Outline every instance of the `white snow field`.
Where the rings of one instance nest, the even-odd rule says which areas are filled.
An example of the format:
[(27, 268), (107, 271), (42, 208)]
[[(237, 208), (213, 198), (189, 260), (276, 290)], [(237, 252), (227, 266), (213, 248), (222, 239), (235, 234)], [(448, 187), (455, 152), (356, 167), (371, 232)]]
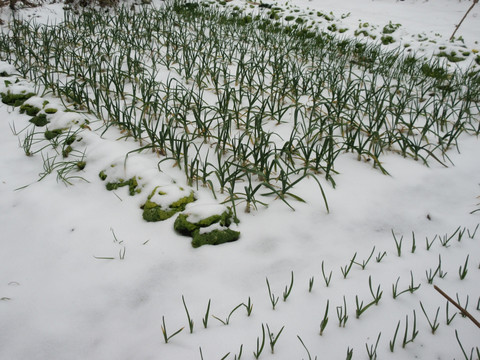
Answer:
[[(326, 208), (321, 192), (313, 178), (301, 182), (291, 191), (306, 202), (289, 200), (295, 211), (273, 196), (258, 199), (269, 204), (245, 213), (245, 202), (237, 205), (239, 224), (229, 227), (241, 234), (237, 242), (193, 248), (190, 239), (174, 231), (175, 216), (160, 222), (145, 222), (140, 207), (157, 185), (175, 199), (194, 191), (197, 200), (183, 211), (198, 219), (223, 211), (222, 197), (215, 198), (207, 187), (188, 186), (183, 171), (167, 162), (159, 164), (162, 156), (148, 151), (128, 153), (140, 146), (114, 126), (107, 128), (92, 114), (65, 111), (68, 104), (21, 75), (7, 61), (1, 61), (0, 70), (13, 75), (0, 78), (0, 92), (28, 90), (38, 94), (27, 103), (59, 110), (50, 116), (50, 128), (70, 128), (77, 133), (74, 153), (65, 159), (50, 148), (41, 149), (44, 135), (34, 135), (33, 154), (26, 156), (25, 140), (34, 127), (17, 107), (0, 103), (0, 359), (124, 360), (131, 359), (189, 360), (246, 359), (479, 359), (480, 329), (433, 288), (435, 284), (480, 321), (480, 143), (477, 137), (463, 132), (448, 153), (447, 167), (430, 158), (428, 164), (391, 152), (383, 154), (380, 162), (390, 175), (385, 175), (369, 161), (358, 161), (354, 153), (341, 153), (335, 161), (335, 188), (320, 176), (330, 212)], [(465, 60), (448, 66), (479, 71), (474, 59), (480, 49), (480, 5), (475, 6), (459, 29), (454, 44), (447, 40), (473, 1), (429, 0), (300, 0), (275, 3), (294, 14), (331, 13), (331, 20), (317, 25), (347, 29), (340, 36), (351, 39), (361, 23), (378, 41), (386, 24), (402, 24), (394, 33), (395, 41), (384, 49), (401, 48), (429, 58), (441, 48), (467, 53)], [(23, 18), (58, 24), (63, 18), (62, 4), (46, 4), (37, 8), (17, 10)], [(110, 179), (138, 177), (140, 193), (130, 197), (128, 186), (108, 192), (98, 174), (104, 170)], [(86, 161), (84, 169), (66, 173), (67, 186), (54, 166), (69, 161)], [(10, 9), (2, 9), (5, 32), (11, 17)], [(251, 9), (250, 4), (236, 0), (228, 5)]]

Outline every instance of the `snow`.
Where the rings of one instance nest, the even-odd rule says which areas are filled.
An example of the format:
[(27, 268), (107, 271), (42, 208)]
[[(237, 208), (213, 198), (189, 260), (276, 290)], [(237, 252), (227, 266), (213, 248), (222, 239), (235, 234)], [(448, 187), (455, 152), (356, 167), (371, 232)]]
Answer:
[(201, 228), (199, 229), (199, 233), (202, 234), (209, 233), (215, 230), (223, 231), (223, 230), (227, 229), (227, 228), (217, 223), (212, 225), (211, 225), (207, 227)]
[(10, 64), (6, 63), (2, 63), (1, 65), (0, 63), (0, 71), (1, 73), (5, 72), (7, 74), (12, 75), (10, 74), (14, 74), (17, 72), (14, 66)]
[(169, 206), (176, 201), (180, 200), (181, 198), (188, 197), (190, 194), (189, 190), (182, 187), (179, 187), (175, 185), (166, 185), (158, 187), (153, 195), (150, 199), (151, 202), (155, 203), (165, 209), (168, 209)]
[(188, 221), (192, 223), (196, 223), (203, 219), (213, 216), (217, 215), (221, 215), (223, 212), (227, 211), (227, 206), (216, 203), (210, 203), (206, 202), (200, 203), (196, 202), (188, 204), (186, 208), (184, 213), (188, 216)]
[[(315, 183), (304, 183), (294, 192), (308, 202), (294, 202), (295, 212), (277, 200), (248, 214), (239, 211), (241, 238), (236, 242), (192, 249), (189, 238), (174, 233), (173, 218), (155, 224), (143, 221), (140, 206), (155, 186), (180, 192), (181, 197), (190, 194), (179, 170), (162, 164), (163, 173), (158, 172), (156, 154), (128, 153), (138, 147), (112, 127), (102, 136), (101, 123), (93, 121), (80, 133), (88, 164), (72, 186), (66, 186), (52, 174), (37, 182), (44, 169), (40, 153), (27, 158), (18, 141), (25, 135), (13, 136), (12, 130), (27, 127), (28, 119), (9, 106), (0, 103), (0, 359), (201, 359), (199, 347), (205, 359), (234, 358), (243, 344), (243, 359), (252, 359), (264, 323), (275, 333), (285, 326), (272, 355), (267, 340), (261, 359), (308, 359), (308, 355), (297, 336), (301, 338), (313, 358), (342, 359), (352, 347), (354, 359), (368, 359), (366, 348), (375, 344), (379, 332), (378, 359), (464, 359), (455, 331), (467, 353), (480, 345), (480, 330), (468, 319), (457, 314), (450, 325), (446, 325), (446, 300), (427, 282), (426, 271), (440, 267), (447, 274), (443, 279), (436, 277), (433, 283), (464, 305), (468, 299), (468, 311), (479, 320), (480, 278), (480, 230), (470, 239), (480, 221), (480, 199), (480, 144), (477, 138), (462, 135), (458, 152), (449, 153), (453, 164), (446, 168), (432, 161), (429, 167), (394, 154), (383, 157), (383, 164), (391, 176), (387, 176), (346, 153), (337, 160), (336, 188), (324, 186), (331, 211), (328, 215)], [(445, 43), (472, 1), (303, 0), (292, 3), (302, 9), (313, 8), (339, 15), (351, 13), (344, 21), (353, 30), (359, 20), (382, 27), (390, 21), (401, 24), (402, 37), (426, 33)], [(110, 167), (119, 178), (140, 174), (144, 188), (139, 195), (129, 196), (127, 187), (109, 193), (97, 173)], [(480, 48), (479, 4), (472, 11), (458, 32), (468, 48)], [(213, 203), (210, 190), (199, 187), (197, 204), (187, 206), (187, 211), (200, 217), (218, 210), (224, 206), (195, 206)], [(45, 22), (59, 21), (60, 3), (23, 11)], [(371, 301), (369, 278), (375, 291), (380, 284), (383, 295), (380, 302), (355, 319), (355, 296), (366, 305)], [(225, 320), (236, 306), (251, 299), (254, 310), (249, 318), (243, 305), (232, 314), (228, 326), (210, 316), (206, 330), (201, 322), (211, 299), (210, 314)], [(70, 126), (78, 114), (61, 112), (61, 101), (46, 97), (59, 112), (52, 117), (58, 127)], [(406, 315), (409, 322), (408, 333), (410, 337), (415, 309), (419, 336), (402, 349)], [(433, 335), (419, 304), (423, 303), (431, 322), (439, 306), (439, 328)], [(345, 296), (349, 318), (345, 327), (338, 327), (337, 307), (341, 307)], [(393, 300), (391, 286), (397, 282), (400, 291), (409, 287), (412, 276), (418, 291), (405, 293)], [(344, 279), (341, 269), (349, 265), (354, 253), (360, 265), (376, 248), (364, 270), (356, 263)], [(169, 335), (185, 326), (184, 330), (164, 344), (162, 333), (162, 316)], [(329, 300), (329, 322), (321, 337), (318, 330)], [(283, 302), (282, 294), (293, 272), (295, 278), (291, 295)], [(444, 247), (440, 242), (460, 228), (466, 230), (460, 242), (457, 235)], [(266, 277), (279, 301), (273, 311), (266, 285)], [(182, 294), (195, 324), (193, 334), (189, 332)], [(393, 354), (388, 348), (398, 322), (401, 322)], [(392, 230), (398, 240), (403, 237), (401, 257), (397, 255)], [(469, 254), (468, 273), (463, 281), (458, 276)], [(328, 288), (322, 275), (322, 262), (327, 277), (333, 271)], [(1, 62), (0, 71), (14, 72), (9, 65)], [(385, 251), (385, 257), (378, 263), (375, 258)], [(33, 85), (17, 84), (30, 91)], [(430, 250), (425, 245), (436, 238)], [(307, 287), (314, 276), (312, 292)], [(449, 305), (450, 317), (456, 309)], [(4, 19), (10, 10), (2, 9)], [(412, 252), (414, 233), (416, 249)]]

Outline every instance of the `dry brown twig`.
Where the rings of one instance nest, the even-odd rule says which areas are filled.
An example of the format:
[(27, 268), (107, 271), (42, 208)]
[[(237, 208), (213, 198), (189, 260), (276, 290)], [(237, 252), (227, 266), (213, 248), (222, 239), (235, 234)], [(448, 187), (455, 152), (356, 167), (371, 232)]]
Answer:
[(454, 31), (449, 40), (452, 41), (453, 38), (459, 28), (465, 19), (468, 15), (469, 13), (473, 8), (479, 1), (480, 0), (473, 0), (473, 2), (472, 4), (463, 17), (458, 25), (456, 25), (456, 27)]
[(473, 317), (467, 310), (463, 308), (456, 302), (444, 292), (441, 289), (434, 285), (435, 290), (436, 290), (443, 296), (451, 303), (460, 310), (462, 314), (469, 318), (476, 326), (480, 328), (480, 322)]

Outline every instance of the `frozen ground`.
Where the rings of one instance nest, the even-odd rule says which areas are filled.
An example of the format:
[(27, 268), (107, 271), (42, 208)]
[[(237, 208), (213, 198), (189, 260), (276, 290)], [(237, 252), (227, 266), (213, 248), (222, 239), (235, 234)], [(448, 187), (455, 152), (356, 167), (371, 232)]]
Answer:
[[(271, 355), (267, 337), (261, 359), (309, 359), (300, 337), (314, 359), (344, 359), (353, 347), (353, 359), (368, 359), (366, 347), (374, 346), (379, 334), (378, 359), (464, 359), (456, 333), (469, 357), (472, 348), (480, 347), (480, 329), (458, 313), (448, 326), (446, 322), (446, 301), (427, 281), (426, 272), (440, 267), (448, 275), (433, 282), (461, 303), (480, 320), (480, 230), (473, 236), (480, 219), (480, 199), (480, 144), (476, 138), (465, 136), (460, 140), (460, 154), (453, 150), (450, 156), (455, 165), (445, 168), (432, 162), (430, 168), (394, 154), (384, 157), (383, 164), (392, 176), (386, 176), (347, 154), (337, 160), (337, 188), (324, 187), (332, 211), (327, 215), (320, 194), (307, 186), (296, 191), (309, 202), (295, 204), (295, 213), (278, 200), (249, 214), (239, 213), (241, 240), (216, 247), (192, 248), (188, 239), (172, 231), (173, 218), (161, 223), (144, 223), (139, 207), (143, 195), (129, 197), (125, 188), (109, 193), (97, 174), (114, 162), (123, 162), (125, 154), (137, 144), (116, 140), (122, 135), (111, 129), (102, 139), (97, 131), (84, 131), (82, 143), (86, 150), (87, 166), (73, 186), (65, 186), (52, 174), (37, 182), (44, 165), (41, 154), (27, 157), (12, 130), (26, 127), (28, 117), (1, 103), (0, 107), (0, 359), (197, 359), (219, 359), (234, 359), (243, 344), (243, 359), (252, 359), (265, 323), (275, 335), (285, 326)], [(359, 19), (382, 27), (390, 21), (402, 24), (403, 39), (421, 33), (446, 41), (472, 1), (328, 1), (295, 1), (300, 9), (313, 8), (337, 14), (352, 13), (344, 20), (352, 29)], [(156, 171), (158, 158), (144, 153), (128, 159), (127, 170), (141, 172), (150, 185), (183, 180), (175, 168), (161, 174)], [(469, 50), (479, 49), (480, 32), (478, 4), (458, 31)], [(379, 286), (384, 296), (357, 319), (355, 315), (355, 297), (367, 304), (372, 300), (369, 287), (370, 276), (374, 293)], [(243, 305), (232, 314), (228, 326), (210, 316), (207, 329), (201, 323), (211, 299), (210, 314), (225, 321), (232, 309), (250, 299), (254, 308), (249, 318)], [(356, 263), (365, 262), (375, 246), (372, 258), (364, 270), (355, 263), (345, 280), (341, 269), (348, 265), (356, 252)], [(58, 5), (28, 11), (47, 19), (59, 9)], [(399, 293), (412, 284), (420, 289), (392, 298), (392, 287), (398, 279)], [(432, 323), (438, 308), (438, 330), (433, 334), (420, 305), (421, 301)], [(412, 336), (415, 311), (418, 336), (402, 349), (408, 315), (407, 340)], [(165, 345), (162, 334), (162, 316), (169, 334), (186, 327)], [(342, 328), (337, 317), (346, 300), (348, 320)], [(273, 311), (265, 278), (280, 300)], [(321, 337), (318, 332), (329, 300), (329, 321)], [(294, 284), (289, 298), (284, 302), (281, 295), (294, 273)], [(193, 335), (189, 332), (182, 294), (194, 323)], [(398, 240), (403, 236), (402, 253), (398, 257), (392, 229)], [(393, 354), (388, 348), (400, 320), (400, 325)], [(208, 191), (198, 190), (201, 202), (212, 202)], [(465, 280), (460, 280), (459, 271), (469, 255)], [(332, 270), (331, 282), (327, 288), (322, 273), (322, 261), (327, 278)], [(440, 244), (461, 227), (446, 247)], [(437, 236), (429, 251), (425, 245)], [(62, 106), (57, 99), (49, 99), (53, 105)], [(313, 288), (309, 293), (309, 280), (314, 277)], [(449, 306), (449, 318), (456, 312)], [(379, 263), (375, 258), (385, 252)], [(412, 251), (414, 233), (416, 249)]]

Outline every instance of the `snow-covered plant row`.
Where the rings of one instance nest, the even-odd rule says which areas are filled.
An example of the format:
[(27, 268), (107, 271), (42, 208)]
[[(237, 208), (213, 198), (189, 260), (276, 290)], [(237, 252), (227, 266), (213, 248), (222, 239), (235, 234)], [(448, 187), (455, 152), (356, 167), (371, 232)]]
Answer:
[(388, 170), (382, 164), (382, 155), (391, 151), (427, 164), (433, 161), (447, 166), (450, 162), (447, 150), (458, 147), (458, 137), (464, 133), (479, 135), (480, 75), (472, 69), (463, 72), (450, 70), (438, 58), (429, 62), (398, 51), (385, 51), (379, 46), (341, 38), (270, 17), (227, 10), (205, 3), (168, 2), (160, 8), (147, 6), (135, 11), (125, 8), (104, 12), (86, 10), (78, 14), (67, 10), (64, 23), (46, 25), (16, 20), (0, 37), (0, 57), (16, 65), (22, 75), (33, 79), (39, 89), (58, 95), (72, 103), (78, 112), (89, 112), (103, 119), (105, 127), (118, 126), (128, 136), (138, 141), (138, 151), (155, 151), (159, 156), (159, 169), (172, 163), (182, 169), (189, 186), (207, 186), (220, 201), (231, 205), (235, 211), (244, 202), (246, 211), (268, 202), (263, 196), (278, 198), (293, 209), (293, 201), (307, 201), (295, 193), (295, 186), (304, 181), (312, 182), (318, 196), (329, 210), (324, 188), (328, 183), (335, 187), (336, 160), (340, 154), (351, 153), (388, 175)]

